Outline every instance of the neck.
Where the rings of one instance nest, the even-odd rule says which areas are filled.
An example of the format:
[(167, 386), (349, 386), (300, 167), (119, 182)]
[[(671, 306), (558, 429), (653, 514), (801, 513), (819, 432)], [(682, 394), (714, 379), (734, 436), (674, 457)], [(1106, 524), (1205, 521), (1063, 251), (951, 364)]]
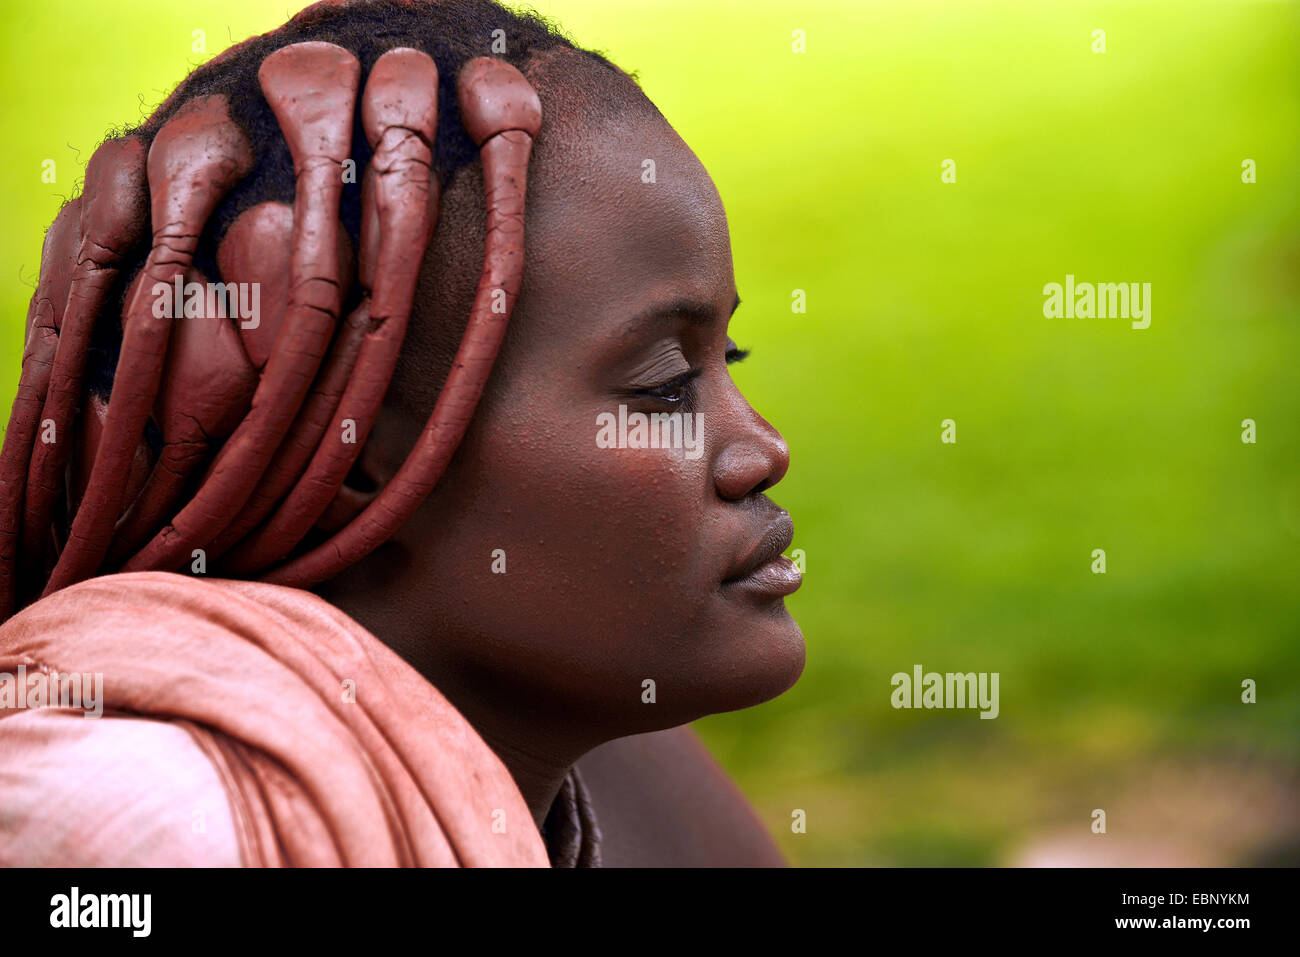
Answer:
[(447, 645), (429, 634), (426, 620), (394, 614), (392, 600), (373, 600), (374, 590), (341, 589), (329, 582), (316, 591), (371, 632), (403, 658), (455, 706), (507, 768), (526, 803), (536, 826), (541, 827), (570, 769), (581, 756), (606, 741), (589, 727), (553, 713), (527, 688), (509, 684), (497, 673), (459, 667), (442, 657)]
[(535, 824), (540, 828), (573, 765), (586, 749), (554, 747), (559, 736), (548, 733), (548, 725), (541, 722), (530, 722), (528, 728), (522, 728), (508, 715), (499, 714), (495, 709), (482, 707), (482, 698), (454, 691), (450, 694), (435, 681), (435, 686), (448, 697), (505, 765), (525, 800)]

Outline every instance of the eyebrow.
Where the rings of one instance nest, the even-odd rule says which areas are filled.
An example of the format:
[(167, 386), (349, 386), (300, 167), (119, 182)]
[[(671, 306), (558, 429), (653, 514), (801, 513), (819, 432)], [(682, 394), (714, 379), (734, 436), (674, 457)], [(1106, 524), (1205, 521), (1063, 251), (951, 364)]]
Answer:
[[(629, 329), (655, 319), (684, 319), (692, 325), (705, 325), (714, 321), (716, 316), (713, 305), (705, 301), (684, 297), (658, 304), (646, 310), (630, 321), (625, 328)], [(734, 314), (741, 304), (741, 299), (738, 293), (730, 310), (729, 317)]]

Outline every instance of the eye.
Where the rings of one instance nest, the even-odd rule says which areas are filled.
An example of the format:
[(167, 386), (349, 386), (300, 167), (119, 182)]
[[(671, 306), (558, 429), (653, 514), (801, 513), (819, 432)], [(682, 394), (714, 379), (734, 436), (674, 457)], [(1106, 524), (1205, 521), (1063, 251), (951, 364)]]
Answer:
[(703, 372), (703, 369), (695, 368), (674, 377), (656, 386), (636, 390), (637, 395), (676, 406), (680, 405), (689, 407), (693, 394), (695, 382)]
[[(696, 382), (704, 372), (704, 368), (693, 368), (658, 385), (634, 390), (632, 394), (639, 397), (648, 399), (687, 411), (694, 408)], [(750, 354), (749, 350), (741, 349), (728, 339), (727, 349), (724, 355), (727, 365), (744, 360)]]

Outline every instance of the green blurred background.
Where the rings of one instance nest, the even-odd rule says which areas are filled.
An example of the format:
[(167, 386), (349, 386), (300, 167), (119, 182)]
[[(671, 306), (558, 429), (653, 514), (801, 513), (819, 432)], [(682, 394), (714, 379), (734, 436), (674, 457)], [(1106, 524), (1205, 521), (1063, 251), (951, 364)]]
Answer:
[[(535, 5), (582, 45), (601, 50), (631, 72), (712, 172), (729, 213), (742, 307), (731, 330), (754, 357), (733, 371), (741, 387), (790, 442), (793, 467), (773, 497), (791, 510), (807, 564), (805, 587), (788, 602), (808, 640), (808, 666), (798, 686), (772, 703), (696, 725), (797, 864), (1227, 864), (1300, 859), (1300, 382), (1300, 6), (1295, 3), (645, 2), (560, 1)], [(7, 410), (19, 373), (23, 317), (38, 270), (42, 233), (109, 129), (135, 123), (193, 67), (247, 36), (276, 27), (303, 4), (237, 1), (2, 3), (4, 231), (0, 236), (0, 399)], [(1001, 716), (890, 708), (890, 675), (912, 669), (1001, 673)], [(1120, 319), (1044, 319), (1042, 286), (1070, 273), (1080, 281), (1152, 283), (1152, 326), (1139, 332)], [(1108, 811), (1108, 834), (1091, 834), (1092, 809)], [(1258, 704), (1240, 702), (1242, 679), (1258, 681)], [(1107, 550), (1107, 574), (1090, 573), (1092, 549)], [(791, 290), (807, 290), (807, 314), (791, 313)], [(940, 443), (940, 422), (957, 421), (957, 444)], [(1258, 443), (1241, 442), (1242, 419), (1257, 421)], [(42, 160), (55, 159), (57, 182), (41, 182)], [(955, 160), (957, 183), (940, 182), (943, 160)], [(792, 810), (806, 811), (807, 833), (792, 833)], [(1245, 158), (1257, 162), (1257, 183), (1241, 182)], [(792, 31), (805, 30), (806, 53), (792, 52)], [(1105, 30), (1106, 53), (1092, 53), (1095, 29)]]

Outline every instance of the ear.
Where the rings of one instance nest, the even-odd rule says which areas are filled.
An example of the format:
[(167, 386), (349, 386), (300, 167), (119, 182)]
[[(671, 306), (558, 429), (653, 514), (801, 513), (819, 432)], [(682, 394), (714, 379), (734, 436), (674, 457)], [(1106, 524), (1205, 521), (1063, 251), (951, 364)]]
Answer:
[(421, 427), (412, 422), (404, 412), (385, 404), (378, 413), (370, 433), (351, 471), (328, 508), (315, 525), (318, 529), (331, 534), (341, 529), (363, 511), (379, 494), (398, 471), (419, 435)]

